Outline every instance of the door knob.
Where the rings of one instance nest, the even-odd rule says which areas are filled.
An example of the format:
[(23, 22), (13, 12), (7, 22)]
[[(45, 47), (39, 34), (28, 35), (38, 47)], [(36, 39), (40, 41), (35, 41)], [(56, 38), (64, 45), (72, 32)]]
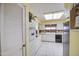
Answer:
[(24, 45), (23, 43), (23, 47), (26, 47), (25, 43)]

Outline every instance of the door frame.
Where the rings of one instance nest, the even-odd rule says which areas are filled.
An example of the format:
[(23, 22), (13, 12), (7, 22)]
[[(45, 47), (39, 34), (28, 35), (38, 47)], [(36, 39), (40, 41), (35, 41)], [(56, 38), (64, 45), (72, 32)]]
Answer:
[[(23, 43), (22, 48), (22, 56), (25, 56), (26, 54), (25, 55), (26, 51), (26, 46), (23, 47), (23, 45), (27, 44), (26, 43), (25, 39), (26, 41), (26, 33), (25, 35), (26, 31), (26, 24), (25, 26), (26, 22), (25, 24), (26, 20), (26, 10), (25, 6), (21, 3), (16, 3), (19, 7), (23, 8), (23, 9), (22, 13), (23, 11), (22, 16), (23, 16), (22, 19), (22, 45)], [(0, 32), (1, 30), (0, 37), (0, 42), (3, 38), (4, 40), (4, 3), (1, 3), (1, 14), (0, 27), (1, 27)], [(1, 41), (0, 43), (1, 45)], [(2, 47), (1, 46), (1, 48), (2, 48)], [(25, 48), (24, 49), (24, 47), (25, 47)], [(2, 52), (2, 49), (1, 50)], [(2, 56), (2, 53), (1, 54)]]
[(24, 4), (18, 3), (16, 4), (21, 7), (22, 9), (23, 7), (23, 13), (22, 14), (23, 18), (22, 23), (22, 44), (23, 42), (22, 49), (22, 56), (26, 56), (26, 33), (25, 35), (26, 31), (26, 8)]

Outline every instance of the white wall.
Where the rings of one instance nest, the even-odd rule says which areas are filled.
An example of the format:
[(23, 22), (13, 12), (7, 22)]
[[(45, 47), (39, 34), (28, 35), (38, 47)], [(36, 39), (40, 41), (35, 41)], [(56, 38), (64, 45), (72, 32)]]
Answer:
[(64, 35), (63, 39), (64, 37), (63, 42), (65, 42), (69, 43), (69, 32), (64, 32), (63, 35)]
[(63, 48), (63, 55), (65, 56), (69, 56), (69, 33), (71, 32), (64, 32), (64, 36), (63, 39), (64, 37), (63, 43), (64, 41)]
[[(29, 44), (30, 42), (31, 53), (32, 57), (34, 55), (36, 55), (36, 53), (41, 44), (41, 38), (39, 34), (37, 36), (39, 37), (36, 37), (36, 31), (38, 28), (37, 29), (38, 25), (38, 22), (33, 20), (30, 24), (30, 30), (29, 28), (30, 34), (30, 40)], [(34, 35), (31, 34), (34, 33)]]

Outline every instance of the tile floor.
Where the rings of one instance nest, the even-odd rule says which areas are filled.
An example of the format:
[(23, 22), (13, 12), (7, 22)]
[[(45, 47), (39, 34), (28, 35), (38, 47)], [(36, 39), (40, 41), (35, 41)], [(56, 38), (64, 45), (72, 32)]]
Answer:
[(36, 56), (63, 56), (63, 43), (59, 43), (49, 42), (42, 42), (42, 43), (40, 47), (35, 55)]

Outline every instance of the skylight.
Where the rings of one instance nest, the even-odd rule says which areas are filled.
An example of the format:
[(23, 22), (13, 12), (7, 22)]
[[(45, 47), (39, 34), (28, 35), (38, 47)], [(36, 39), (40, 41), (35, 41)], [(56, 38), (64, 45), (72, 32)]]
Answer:
[(59, 19), (63, 16), (64, 12), (58, 12), (54, 13), (46, 14), (44, 16), (46, 20), (58, 19)]

